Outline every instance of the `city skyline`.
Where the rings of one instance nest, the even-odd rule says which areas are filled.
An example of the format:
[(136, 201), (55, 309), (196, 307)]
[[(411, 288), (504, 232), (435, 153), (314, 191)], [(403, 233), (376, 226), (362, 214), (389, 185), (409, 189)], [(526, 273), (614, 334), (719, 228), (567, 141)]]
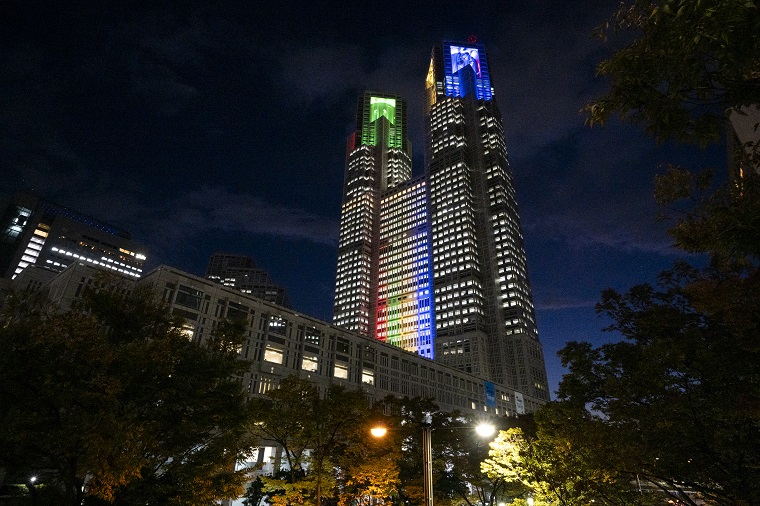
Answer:
[(488, 48), (515, 178), (538, 324), (548, 366), (550, 390), (554, 390), (561, 374), (556, 352), (569, 340), (601, 341), (616, 338), (599, 330), (607, 323), (595, 316), (593, 306), (603, 288), (623, 290), (638, 282), (649, 282), (676, 257), (651, 198), (652, 179), (664, 161), (694, 166), (726, 164), (721, 146), (704, 152), (667, 145), (656, 145), (635, 127), (612, 122), (603, 128), (591, 129), (583, 125), (582, 103), (604, 92), (605, 84), (594, 79), (594, 65), (610, 51), (589, 34), (614, 11), (617, 1), (591, 1), (571, 5), (537, 2), (525, 7), (488, 1), (466, 10), (454, 3), (427, 3), (393, 10), (391, 5), (352, 5), (340, 10), (295, 2), (279, 7), (254, 7), (242, 2), (223, 2), (212, 7), (183, 3), (177, 6), (83, 7), (77, 10), (51, 4), (47, 10), (16, 1), (4, 4), (0, 44), (4, 65), (0, 115), (0, 192), (11, 195), (24, 187), (53, 202), (82, 211), (130, 231), (134, 238), (149, 248), (147, 269), (162, 262), (202, 275), (210, 254), (221, 250), (250, 256), (287, 290), (295, 308), (322, 320), (331, 320), (345, 137), (354, 129), (356, 96), (365, 89), (380, 89), (403, 95), (409, 102), (409, 128), (415, 172), (422, 170), (424, 126), (421, 112), (424, 94), (420, 78), (427, 70), (430, 46), (444, 39), (463, 39), (474, 33)]

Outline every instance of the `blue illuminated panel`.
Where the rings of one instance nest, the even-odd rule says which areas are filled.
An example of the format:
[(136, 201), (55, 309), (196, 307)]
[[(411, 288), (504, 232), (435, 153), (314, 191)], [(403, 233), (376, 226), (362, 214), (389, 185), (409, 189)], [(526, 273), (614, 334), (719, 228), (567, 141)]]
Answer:
[(455, 74), (464, 68), (469, 66), (474, 72), (477, 77), (482, 77), (482, 74), (480, 66), (479, 50), (475, 48), (468, 48), (460, 46), (449, 46), (452, 70), (452, 74)]
[(453, 97), (464, 97), (474, 93), (478, 100), (491, 100), (493, 95), (485, 52), (481, 45), (467, 45), (444, 43), (443, 50), (445, 82), (445, 95)]

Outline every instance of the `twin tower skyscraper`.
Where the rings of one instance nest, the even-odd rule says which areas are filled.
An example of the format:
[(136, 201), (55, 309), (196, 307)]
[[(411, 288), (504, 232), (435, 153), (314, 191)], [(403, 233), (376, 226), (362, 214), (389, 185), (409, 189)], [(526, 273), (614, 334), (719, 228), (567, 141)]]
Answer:
[(519, 218), (501, 115), (493, 98), (488, 59), (483, 46), (472, 39), (466, 43), (446, 42), (433, 50), (425, 87), (425, 175), (412, 178), (412, 150), (407, 134), (407, 107), (401, 96), (368, 92), (360, 98), (355, 132), (348, 141), (343, 191), (333, 324), (392, 344), (540, 399), (550, 400), (542, 347), (538, 337)]

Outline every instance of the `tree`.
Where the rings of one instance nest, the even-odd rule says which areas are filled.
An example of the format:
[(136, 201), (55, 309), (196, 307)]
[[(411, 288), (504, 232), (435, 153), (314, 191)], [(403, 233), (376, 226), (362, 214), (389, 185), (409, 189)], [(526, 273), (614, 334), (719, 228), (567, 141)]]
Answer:
[[(168, 504), (213, 504), (219, 499), (240, 495), (246, 474), (235, 471), (235, 464), (248, 449), (244, 428), (249, 413), (245, 394), (236, 376), (245, 366), (232, 351), (193, 344), (181, 333), (181, 322), (167, 313), (148, 288), (124, 295), (114, 278), (98, 279), (95, 290), (85, 290), (82, 300), (69, 311), (59, 312), (50, 304), (24, 304), (25, 294), (12, 295), (0, 319), (0, 454), (0, 465), (18, 474), (35, 469), (48, 470), (51, 481), (47, 489), (61, 491), (55, 503), (78, 505), (85, 499), (127, 504), (137, 501)], [(219, 342), (234, 342), (242, 336), (228, 333), (218, 336)]]
[(760, 13), (757, 2), (750, 0), (629, 0), (622, 3), (613, 17), (598, 30), (598, 34), (605, 42), (610, 32), (617, 34), (624, 32), (623, 45), (598, 66), (598, 74), (609, 78), (610, 92), (585, 106), (590, 124), (602, 123), (617, 111), (622, 118), (641, 125), (658, 140), (670, 139), (702, 143), (716, 141), (724, 130), (726, 112), (759, 103), (760, 93)]
[[(715, 190), (710, 178), (675, 166), (657, 180), (656, 198), (678, 216), (670, 232), (680, 249), (709, 257), (707, 267), (697, 269), (681, 261), (661, 275), (657, 285), (641, 284), (622, 294), (608, 289), (596, 309), (612, 319), (611, 331), (619, 332), (626, 340), (597, 347), (587, 343), (569, 343), (559, 355), (570, 370), (560, 385), (560, 404), (590, 414), (611, 454), (626, 456), (607, 466), (614, 472), (634, 476), (650, 488), (666, 491), (679, 501), (694, 504), (690, 490), (713, 504), (757, 504), (760, 462), (760, 359), (757, 337), (760, 333), (760, 196), (758, 177), (729, 182)], [(610, 78), (611, 92), (587, 106), (590, 124), (602, 122), (617, 111), (623, 118), (643, 125), (657, 140), (693, 141), (703, 144), (717, 140), (723, 130), (727, 113), (742, 114), (745, 108), (760, 104), (760, 14), (756, 1), (724, 0), (635, 0), (624, 2), (600, 33), (626, 31), (625, 45), (599, 66), (599, 73)], [(586, 449), (593, 450), (593, 441), (585, 441), (567, 429), (559, 434)], [(757, 164), (759, 145), (757, 138), (741, 148)]]
[(494, 505), (512, 497), (511, 491), (501, 478), (485, 476), (480, 470), (480, 461), (487, 455), (488, 443), (476, 435), (474, 428), (477, 423), (457, 412), (443, 412), (431, 399), (387, 397), (382, 403), (382, 411), (389, 414), (381, 422), (390, 430), (385, 437), (396, 448), (403, 448), (399, 457), (400, 480), (398, 486), (398, 500), (402, 503), (424, 504), (421, 427), (428, 425), (432, 428), (431, 444), (434, 500), (435, 504), (475, 504)]
[(483, 471), (490, 475), (499, 476), (521, 491), (522, 496), (532, 495), (538, 503), (557, 504), (565, 506), (596, 504), (623, 506), (662, 504), (673, 498), (662, 492), (650, 491), (643, 495), (636, 478), (637, 447), (623, 445), (617, 428), (594, 416), (582, 406), (561, 402), (553, 402), (542, 407), (535, 415), (535, 422), (525, 429), (515, 428), (500, 432), (499, 436), (490, 446), (489, 457), (481, 463)]
[[(400, 503), (424, 504), (422, 453), (422, 426), (429, 423), (434, 427), (441, 427), (448, 414), (441, 412), (437, 405), (430, 399), (387, 396), (382, 402), (382, 409), (387, 415), (383, 417), (382, 423), (389, 429), (387, 437), (389, 443), (402, 450), (398, 463), (399, 472), (398, 499)], [(436, 438), (432, 438), (433, 444), (433, 482), (437, 481), (445, 467), (445, 463), (440, 457), (440, 447), (436, 442)], [(435, 496), (438, 501), (447, 501), (447, 496)], [(434, 486), (434, 491), (438, 491)]]
[[(538, 491), (540, 483), (531, 477), (524, 454), (528, 451), (528, 444), (520, 428), (511, 428), (506, 431), (500, 431), (496, 439), (490, 443), (490, 449), (488, 453), (488, 457), (481, 462), (481, 469), (483, 473), (495, 479), (498, 478), (511, 485), (523, 496)], [(545, 499), (538, 497), (539, 502)]]
[(260, 476), (256, 476), (247, 487), (243, 500), (243, 506), (260, 506), (264, 500), (266, 496), (264, 492), (264, 484)]
[(687, 252), (709, 255), (714, 267), (736, 272), (756, 267), (760, 254), (760, 178), (750, 177), (742, 181), (732, 182), (716, 190), (711, 184), (712, 177), (709, 171), (699, 174), (695, 174), (682, 168), (670, 166), (667, 172), (656, 177), (655, 196), (658, 203), (668, 208), (671, 214), (675, 213), (676, 223), (669, 231), (677, 247)]
[[(760, 37), (760, 9), (754, 0), (627, 0), (622, 2), (613, 17), (596, 31), (606, 43), (611, 32), (621, 44), (609, 58), (598, 65), (598, 73), (609, 79), (609, 92), (586, 105), (588, 124), (603, 123), (616, 112), (624, 119), (640, 124), (658, 141), (673, 140), (703, 144), (719, 141), (725, 130), (728, 115), (746, 115), (748, 110), (760, 106)], [(676, 211), (676, 224), (670, 231), (678, 247), (690, 252), (708, 253), (719, 262), (732, 261), (749, 253), (757, 261), (760, 241), (760, 182), (757, 177), (745, 177), (741, 180), (731, 180), (716, 191), (708, 171), (697, 174), (679, 167), (669, 166), (668, 173), (656, 178), (656, 198), (659, 203), (669, 207), (680, 204)], [(760, 169), (760, 124), (755, 124), (755, 137), (736, 149), (742, 163)]]
[(272, 493), (269, 501), (273, 504), (289, 504), (312, 500), (319, 506), (327, 496), (336, 501), (337, 472), (349, 450), (367, 438), (368, 421), (370, 412), (365, 394), (360, 391), (349, 390), (337, 385), (330, 386), (324, 397), (320, 397), (317, 388), (307, 380), (289, 376), (282, 381), (278, 388), (269, 392), (266, 399), (254, 401), (257, 414), (251, 430), (260, 439), (274, 442), (281, 448), (285, 466), (281, 468), (279, 463), (275, 463), (275, 475), (263, 478), (265, 490)]
[(658, 287), (640, 285), (621, 295), (613, 291), (605, 291), (598, 309), (613, 318), (611, 329), (622, 333), (627, 341), (594, 347), (587, 343), (570, 343), (561, 353), (562, 361), (571, 369), (560, 385), (560, 398), (579, 405), (587, 405), (619, 433), (623, 446), (636, 446), (638, 458), (633, 463), (637, 473), (653, 485), (675, 490), (691, 489), (720, 504), (756, 504), (760, 493), (760, 347), (757, 337), (760, 326), (760, 278), (756, 269), (746, 274), (711, 268), (701, 271), (680, 263), (675, 269), (662, 275)]
[(442, 427), (435, 432), (434, 442), (438, 459), (445, 464), (440, 471), (434, 487), (438, 496), (443, 495), (454, 504), (464, 503), (470, 506), (482, 505), (491, 506), (507, 502), (521, 494), (523, 490), (513, 486), (501, 476), (484, 473), (481, 468), (481, 463), (488, 455), (490, 441), (477, 435), (473, 428), (479, 423), (471, 418), (461, 417), (452, 413), (448, 419), (444, 419)]
[[(374, 438), (363, 432), (338, 460), (338, 465), (341, 470), (337, 479), (340, 492), (338, 506), (359, 505), (368, 505), (372, 506), (398, 496), (398, 488), (400, 483), (399, 466), (399, 461), (401, 457), (401, 444), (398, 438), (392, 437)], [(376, 414), (370, 415), (371, 419), (379, 418)]]

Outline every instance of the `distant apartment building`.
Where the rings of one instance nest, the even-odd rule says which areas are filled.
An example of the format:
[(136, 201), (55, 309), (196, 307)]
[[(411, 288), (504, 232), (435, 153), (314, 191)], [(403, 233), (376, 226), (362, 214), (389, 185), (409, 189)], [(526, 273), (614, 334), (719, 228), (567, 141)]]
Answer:
[(222, 253), (216, 253), (210, 257), (205, 277), (229, 287), (235, 288), (245, 293), (285, 307), (291, 307), (286, 290), (274, 282), (267, 271), (257, 267), (253, 259), (247, 256)]

